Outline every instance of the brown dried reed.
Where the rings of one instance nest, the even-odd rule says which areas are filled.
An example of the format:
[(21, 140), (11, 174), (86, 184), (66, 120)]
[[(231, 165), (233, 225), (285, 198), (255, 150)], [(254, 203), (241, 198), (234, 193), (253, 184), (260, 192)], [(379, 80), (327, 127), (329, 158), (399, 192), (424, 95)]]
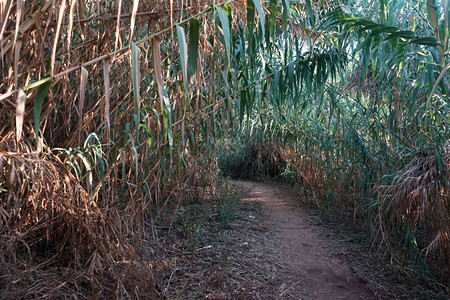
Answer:
[[(20, 154), (0, 151), (0, 198), (2, 202), (0, 209), (0, 230), (1, 234), (0, 247), (0, 294), (3, 299), (13, 299), (30, 297), (35, 298), (67, 294), (82, 296), (96, 290), (107, 290), (118, 284), (118, 279), (113, 277), (110, 266), (119, 267), (116, 259), (130, 253), (130, 248), (120, 235), (119, 224), (113, 222), (116, 216), (108, 211), (100, 211), (97, 205), (60, 160), (56, 156), (33, 153), (29, 154)], [(94, 287), (88, 291), (80, 286), (85, 282)], [(107, 283), (103, 282), (108, 274), (114, 281)]]
[(426, 236), (427, 247), (423, 250), (427, 254), (436, 250), (447, 263), (450, 263), (450, 196), (448, 182), (448, 178), (450, 178), (450, 162), (448, 158), (450, 153), (450, 147), (446, 146), (443, 152), (445, 156), (443, 165), (439, 166), (437, 159), (434, 155), (428, 155), (416, 156), (406, 165), (402, 169), (398, 171), (391, 184), (387, 185), (382, 185), (378, 187), (379, 197), (381, 204), (379, 212), (379, 219), (384, 221), (387, 224), (382, 224), (381, 228), (394, 227), (399, 223), (404, 224), (406, 228), (414, 232), (419, 228), (425, 228), (430, 232), (430, 236)]
[[(215, 179), (214, 144), (209, 144), (215, 120), (210, 119), (224, 107), (225, 100), (217, 98), (210, 86), (221, 86), (223, 62), (213, 57), (224, 49), (215, 33), (215, 19), (206, 13), (197, 17), (201, 24), (199, 43), (200, 63), (189, 90), (185, 95), (179, 84), (182, 79), (181, 69), (171, 68), (179, 62), (178, 41), (170, 39), (174, 23), (207, 9), (210, 2), (205, 0), (99, 1), (72, 0), (18, 1), (0, 1), (0, 103), (0, 200), (0, 228), (2, 236), (0, 243), (0, 298), (7, 298), (119, 298), (152, 298), (154, 287), (151, 270), (134, 259), (135, 249), (130, 244), (130, 239), (143, 229), (151, 205), (164, 203), (171, 200), (200, 198)], [(81, 154), (89, 144), (85, 140), (92, 133), (98, 134), (101, 151), (89, 161)], [(169, 105), (173, 108), (171, 126), (166, 125), (165, 112), (160, 109), (158, 85), (164, 87)], [(53, 78), (40, 108), (36, 103), (41, 81), (50, 74)], [(139, 41), (139, 70), (132, 70), (131, 41)], [(156, 62), (152, 56), (151, 35), (161, 41), (161, 53)], [(142, 75), (136, 87), (140, 108), (136, 109), (133, 98), (132, 73)], [(245, 1), (234, 1), (231, 6), (235, 15), (245, 14)], [(209, 37), (215, 38), (214, 47), (208, 42)], [(168, 137), (168, 130), (172, 130), (172, 142)], [(155, 66), (160, 76), (155, 79)], [(39, 129), (37, 138), (33, 128)], [(78, 171), (71, 164), (78, 163)], [(186, 141), (180, 142), (182, 136), (186, 136)]]

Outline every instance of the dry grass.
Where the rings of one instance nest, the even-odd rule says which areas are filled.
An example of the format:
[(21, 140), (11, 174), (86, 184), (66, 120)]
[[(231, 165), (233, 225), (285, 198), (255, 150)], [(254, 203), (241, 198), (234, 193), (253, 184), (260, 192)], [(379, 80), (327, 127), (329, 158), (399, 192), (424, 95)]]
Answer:
[[(383, 185), (378, 188), (379, 192), (379, 199), (383, 205), (380, 207), (379, 216), (383, 223), (379, 228), (390, 227), (394, 226), (399, 223), (404, 224), (407, 229), (415, 233), (421, 228), (425, 228), (428, 233), (425, 237), (418, 237), (424, 239), (427, 244), (426, 248), (421, 250), (428, 254), (432, 252), (438, 252), (438, 260), (443, 260), (447, 265), (450, 264), (450, 196), (449, 192), (448, 179), (450, 175), (450, 165), (448, 157), (450, 148), (448, 142), (443, 152), (445, 156), (441, 167), (434, 155), (427, 155), (414, 157), (409, 163), (399, 170), (390, 185)], [(441, 272), (448, 272), (445, 267)]]
[(0, 151), (0, 196), (2, 200), (0, 225), (1, 235), (0, 249), (1, 253), (0, 266), (1, 297), (5, 299), (42, 298), (66, 295), (82, 299), (96, 293), (102, 292), (106, 295), (121, 292), (132, 291), (130, 284), (135, 284), (117, 276), (119, 268), (125, 274), (130, 274), (138, 267), (145, 274), (149, 274), (145, 281), (151, 285), (151, 272), (138, 264), (134, 268), (119, 259), (130, 256), (132, 248), (120, 233), (119, 224), (110, 221), (117, 221), (113, 213), (106, 210), (101, 211), (89, 195), (59, 159), (51, 155), (35, 154), (19, 154)]
[[(223, 61), (213, 58), (224, 51), (216, 34), (217, 26), (208, 7), (210, 1), (163, 0), (141, 1), (42, 1), (28, 1), (1, 1), (0, 6), (0, 52), (1, 56), (0, 109), (0, 158), (1, 232), (3, 236), (0, 256), (2, 297), (17, 298), (65, 297), (132, 298), (146, 298), (154, 292), (153, 272), (147, 265), (137, 262), (135, 253), (149, 218), (149, 207), (182, 199), (186, 201), (201, 199), (216, 179), (217, 172), (214, 160), (215, 145), (211, 141), (216, 129), (215, 114), (223, 114), (225, 102), (209, 87), (221, 85)], [(200, 27), (198, 68), (186, 90), (181, 89), (182, 76), (178, 43), (173, 32), (175, 23), (185, 20), (198, 13)], [(237, 14), (241, 13), (243, 0), (231, 5)], [(156, 239), (156, 230), (151, 226), (150, 230)], [(43, 80), (51, 76), (48, 86)], [(209, 37), (214, 38), (214, 48), (210, 42)], [(132, 53), (132, 41), (137, 46)], [(156, 58), (151, 50), (159, 54)]]
[[(381, 236), (392, 256), (398, 255), (398, 245), (404, 243), (404, 236), (398, 236), (391, 233), (401, 223), (405, 230), (410, 231), (415, 235), (415, 242), (419, 251), (428, 262), (429, 267), (437, 277), (439, 282), (444, 285), (450, 285), (446, 278), (449, 272), (450, 258), (450, 201), (448, 179), (450, 177), (449, 142), (443, 150), (443, 164), (440, 166), (435, 155), (417, 156), (395, 174), (391, 184), (375, 186), (372, 191), (378, 193), (379, 211), (374, 214), (374, 236)], [(285, 165), (289, 165), (294, 176), (294, 182), (301, 183), (303, 187), (312, 193), (311, 199), (318, 207), (325, 208), (330, 201), (328, 195), (333, 195), (332, 207), (336, 210), (346, 211), (353, 209), (353, 223), (364, 224), (369, 208), (359, 201), (348, 201), (347, 199), (359, 199), (364, 197), (362, 189), (357, 186), (358, 173), (343, 170), (332, 177), (320, 167), (323, 163), (323, 158), (319, 155), (312, 157), (308, 155), (300, 156), (296, 155), (294, 151), (285, 146), (274, 146), (275, 150)], [(415, 273), (411, 269), (407, 272)], [(329, 161), (327, 167), (331, 166)]]

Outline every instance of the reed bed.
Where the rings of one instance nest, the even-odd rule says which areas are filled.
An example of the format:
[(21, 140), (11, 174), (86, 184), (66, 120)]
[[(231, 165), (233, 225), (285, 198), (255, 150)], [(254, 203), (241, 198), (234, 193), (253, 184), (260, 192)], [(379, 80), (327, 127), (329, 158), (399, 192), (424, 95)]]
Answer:
[(219, 39), (219, 32), (230, 31), (230, 24), (226, 22), (224, 8), (239, 15), (242, 1), (226, 1), (213, 6), (207, 1), (87, 1), (83, 0), (39, 1), (18, 1), (0, 2), (0, 33), (1, 73), (0, 94), (2, 126), (0, 130), (1, 192), (2, 275), (1, 296), (9, 298), (52, 298), (57, 297), (82, 298), (152, 298), (156, 290), (153, 270), (135, 257), (140, 245), (132, 242), (143, 232), (157, 233), (152, 226), (152, 208), (174, 201), (196, 201), (214, 190), (216, 175), (214, 133), (226, 124), (215, 115), (226, 116), (225, 101), (221, 89), (212, 87), (222, 85), (223, 79), (220, 72), (226, 64), (221, 53), (230, 53), (229, 43)]
[[(218, 149), (221, 138), (250, 145), (253, 172), (261, 177), (284, 174), (315, 191), (317, 204), (353, 209), (355, 221), (383, 235), (382, 240), (389, 245), (402, 244), (397, 235), (389, 236), (402, 222), (411, 250), (420, 257), (427, 253), (440, 253), (439, 260), (448, 261), (448, 153), (448, 68), (448, 13), (434, 6), (406, 1), (402, 3), (369, 2), (361, 11), (354, 8), (360, 4), (353, 1), (340, 5), (327, 1), (259, 1), (227, 0), (222, 2), (198, 0), (106, 1), (75, 0), (43, 1), (6, 0), (0, 3), (0, 37), (1, 68), (0, 97), (1, 219), (3, 283), (2, 295), (14, 297), (51, 297), (60, 293), (69, 297), (138, 298), (155, 292), (153, 269), (135, 259), (140, 233), (146, 232), (156, 239), (157, 233), (153, 226), (153, 208), (170, 203), (202, 199), (207, 193), (215, 193), (218, 172), (217, 157), (229, 155), (228, 148)], [(425, 248), (416, 248), (419, 224), (432, 232), (420, 242)], [(412, 13), (419, 9), (427, 18), (415, 20)], [(448, 274), (448, 267), (442, 267), (441, 274)], [(130, 276), (118, 276), (120, 270)]]
[[(235, 120), (239, 133), (223, 140), (224, 146), (219, 161), (222, 172), (238, 177), (242, 175), (258, 179), (258, 175), (284, 177), (301, 186), (317, 205), (327, 211), (352, 211), (354, 224), (367, 228), (367, 234), (392, 256), (391, 263), (398, 263), (404, 257), (409, 257), (411, 264), (425, 276), (443, 284), (448, 289), (448, 264), (449, 208), (448, 146), (449, 136), (448, 33), (447, 1), (419, 4), (409, 1), (398, 3), (373, 2), (366, 5), (353, 1), (340, 4), (306, 1), (288, 11), (281, 8), (283, 18), (278, 19), (285, 32), (280, 31), (277, 40), (266, 34), (265, 43), (259, 45), (250, 53), (262, 53), (265, 59), (255, 55), (240, 60), (242, 69), (249, 70), (242, 77), (242, 86), (256, 78), (261, 79), (241, 94), (240, 102), (235, 104)], [(421, 11), (426, 18), (419, 20), (415, 17), (415, 11)], [(430, 275), (428, 266), (434, 265), (434, 275)]]

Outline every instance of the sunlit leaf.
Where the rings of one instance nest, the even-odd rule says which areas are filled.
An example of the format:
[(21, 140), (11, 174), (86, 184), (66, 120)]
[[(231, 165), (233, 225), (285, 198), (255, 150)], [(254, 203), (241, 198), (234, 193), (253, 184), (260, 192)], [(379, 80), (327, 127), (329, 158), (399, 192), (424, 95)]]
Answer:
[(83, 113), (85, 101), (86, 91), (86, 87), (88, 75), (88, 71), (82, 66), (81, 68), (80, 85), (80, 96), (78, 108), (78, 144), (81, 144), (81, 136), (83, 120), (84, 114)]
[(262, 36), (265, 36), (265, 19), (263, 11), (261, 5), (260, 0), (253, 0), (253, 2), (258, 12), (260, 23), (261, 30), (262, 32)]
[(219, 18), (221, 23), (224, 37), (225, 46), (227, 61), (227, 62), (228, 67), (231, 63), (231, 33), (229, 20), (227, 15), (225, 11), (221, 8), (217, 6), (216, 5), (216, 10), (218, 13)]
[(179, 49), (180, 57), (180, 61), (182, 68), (182, 74), (183, 78), (184, 88), (187, 89), (188, 77), (187, 71), (188, 71), (187, 67), (188, 61), (188, 52), (185, 33), (184, 28), (178, 25), (177, 26), (177, 30)]
[(23, 90), (19, 90), (17, 94), (16, 105), (16, 111), (15, 115), (16, 125), (16, 139), (18, 143), (21, 140), (22, 136), (23, 123), (25, 110), (25, 105), (27, 96)]

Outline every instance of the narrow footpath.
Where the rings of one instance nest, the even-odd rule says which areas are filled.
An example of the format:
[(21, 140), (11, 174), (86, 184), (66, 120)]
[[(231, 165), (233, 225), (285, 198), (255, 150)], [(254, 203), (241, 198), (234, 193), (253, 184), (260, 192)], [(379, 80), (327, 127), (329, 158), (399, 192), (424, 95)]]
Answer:
[(377, 299), (361, 279), (354, 275), (344, 256), (340, 254), (338, 243), (324, 236), (322, 228), (313, 222), (312, 217), (297, 204), (295, 204), (290, 196), (278, 186), (260, 183), (241, 181), (232, 182), (238, 187), (248, 191), (248, 196), (244, 201), (261, 203), (264, 209), (273, 220), (272, 224), (279, 237), (279, 246), (281, 254), (281, 261), (284, 267), (295, 279), (289, 294), (298, 296), (298, 299)]

